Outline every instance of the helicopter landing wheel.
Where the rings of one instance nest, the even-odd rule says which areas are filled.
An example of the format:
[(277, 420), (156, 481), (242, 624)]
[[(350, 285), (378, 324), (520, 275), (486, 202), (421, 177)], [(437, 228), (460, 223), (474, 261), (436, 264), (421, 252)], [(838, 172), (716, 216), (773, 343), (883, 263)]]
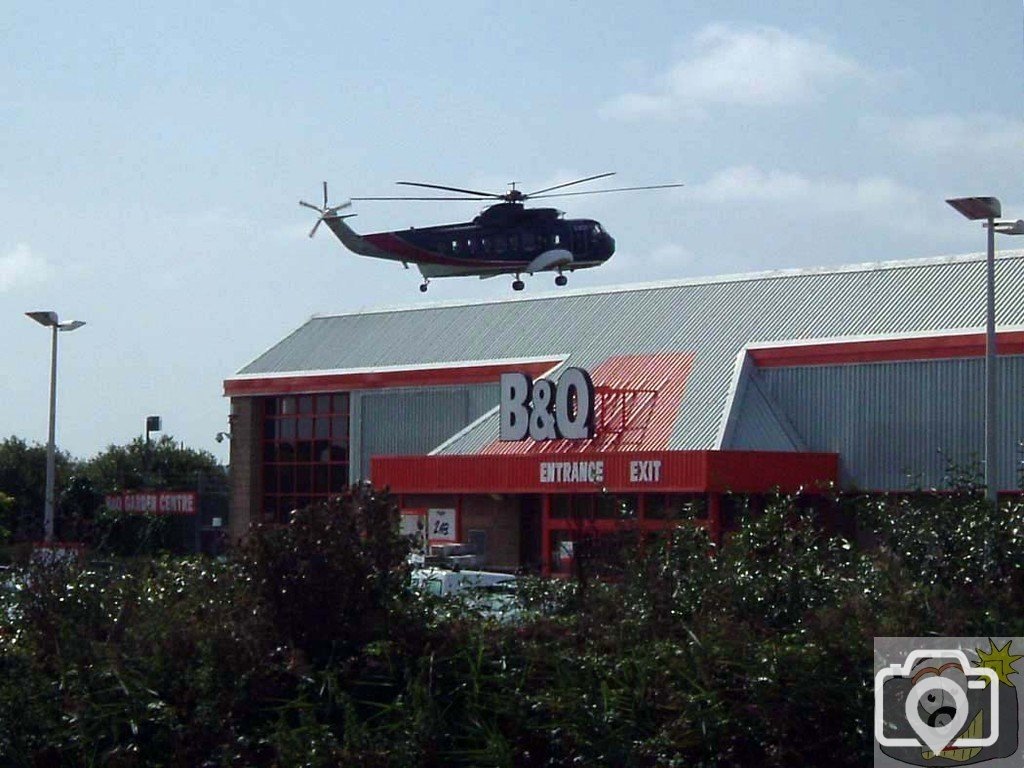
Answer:
[(515, 291), (522, 291), (525, 286), (524, 282), (520, 279), (515, 279), (512, 284), (512, 289)]
[(420, 292), (425, 293), (428, 289), (428, 283), (430, 282), (425, 280), (419, 287)]
[(568, 279), (564, 274), (559, 274), (555, 279), (555, 285), (561, 287), (567, 285)]

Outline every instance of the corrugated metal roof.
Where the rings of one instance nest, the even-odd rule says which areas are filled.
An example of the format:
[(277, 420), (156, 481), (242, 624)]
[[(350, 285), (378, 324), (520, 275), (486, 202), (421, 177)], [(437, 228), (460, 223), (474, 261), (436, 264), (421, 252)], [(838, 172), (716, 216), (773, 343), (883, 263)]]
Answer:
[[(612, 356), (627, 354), (690, 353), (694, 360), (668, 449), (713, 449), (739, 349), (752, 342), (980, 328), (984, 320), (984, 254), (636, 285), (482, 303), (448, 303), (313, 318), (238, 373), (250, 374), (405, 365), (571, 353), (567, 364), (593, 369)], [(1004, 251), (997, 262), (997, 316), (1000, 326), (1024, 325), (1024, 251)], [(487, 419), (444, 448), (444, 454), (478, 451), (497, 435)]]

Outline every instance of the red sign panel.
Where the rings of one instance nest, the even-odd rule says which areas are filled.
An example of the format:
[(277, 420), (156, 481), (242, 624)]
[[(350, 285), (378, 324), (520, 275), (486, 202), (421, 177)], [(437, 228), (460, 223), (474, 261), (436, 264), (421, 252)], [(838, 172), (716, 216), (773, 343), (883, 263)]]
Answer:
[(138, 491), (107, 495), (105, 501), (107, 508), (118, 511), (137, 513), (194, 515), (198, 509), (198, 493), (189, 491), (184, 492), (174, 491)]
[(521, 456), (497, 456), (493, 455), (373, 457), (371, 461), (373, 483), (399, 493), (459, 493), (658, 492), (730, 492), (745, 493), (795, 490), (800, 487), (824, 487), (837, 481), (838, 454), (741, 451), (667, 451), (663, 452), (617, 452), (574, 454), (541, 454)]

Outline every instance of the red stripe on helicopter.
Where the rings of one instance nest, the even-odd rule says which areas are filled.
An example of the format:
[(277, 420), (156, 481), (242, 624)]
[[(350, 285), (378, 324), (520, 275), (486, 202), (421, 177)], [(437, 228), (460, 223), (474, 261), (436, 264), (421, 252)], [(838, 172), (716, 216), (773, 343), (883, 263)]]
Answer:
[(486, 260), (470, 257), (462, 258), (448, 256), (421, 248), (392, 233), (376, 233), (362, 236), (366, 240), (376, 247), (400, 259), (414, 263), (428, 263), (444, 265), (469, 266), (504, 268), (530, 264), (525, 260), (508, 261), (498, 260)]

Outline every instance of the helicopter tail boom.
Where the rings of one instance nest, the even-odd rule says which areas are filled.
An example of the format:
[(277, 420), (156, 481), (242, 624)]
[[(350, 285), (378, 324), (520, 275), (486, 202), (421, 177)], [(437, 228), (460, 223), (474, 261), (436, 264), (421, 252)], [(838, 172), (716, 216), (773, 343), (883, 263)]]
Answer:
[(399, 260), (392, 254), (376, 246), (350, 228), (344, 221), (348, 216), (330, 216), (323, 218), (324, 222), (347, 249), (359, 255), (390, 260)]

